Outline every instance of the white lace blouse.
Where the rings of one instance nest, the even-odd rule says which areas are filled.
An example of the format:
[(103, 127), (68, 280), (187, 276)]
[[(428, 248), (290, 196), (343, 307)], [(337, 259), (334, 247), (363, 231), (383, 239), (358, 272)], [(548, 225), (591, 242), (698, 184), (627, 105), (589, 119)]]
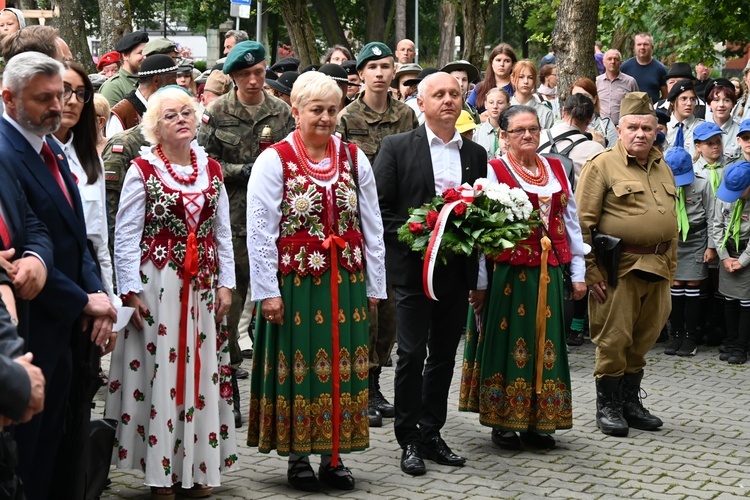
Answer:
[[(281, 205), (284, 189), (283, 169), (279, 155), (274, 149), (270, 148), (260, 154), (254, 165), (248, 184), (247, 209), (247, 241), (250, 266), (252, 300), (256, 301), (281, 296), (277, 277), (278, 269), (278, 253), (277, 242), (281, 217)], [(362, 151), (358, 149), (357, 158), (359, 184), (358, 191), (361, 214), (360, 218), (365, 244), (365, 257), (367, 296), (371, 298), (386, 299), (385, 272), (385, 250), (383, 236), (383, 227), (374, 177), (370, 163)], [(334, 177), (329, 182), (313, 181), (329, 190), (338, 177)], [(340, 139), (334, 136), (335, 150), (339, 151)], [(285, 140), (295, 148), (290, 134)], [(319, 165), (325, 168), (327, 159)]]
[[(146, 195), (143, 181), (136, 167), (132, 163), (125, 177), (120, 199), (115, 228), (115, 268), (119, 293), (140, 292), (143, 288), (139, 273), (141, 258), (140, 245), (145, 223)], [(229, 203), (224, 185), (222, 185), (213, 225), (219, 268), (218, 287), (235, 288), (234, 256), (229, 218)], [(198, 166), (198, 176), (193, 186), (186, 186), (174, 180), (167, 170), (164, 164), (153, 152), (153, 146), (144, 146), (140, 152), (142, 157), (154, 166), (161, 179), (168, 187), (186, 193), (202, 193), (209, 185), (209, 176), (207, 170), (208, 158), (203, 148), (194, 140), (191, 144), (191, 149), (195, 152)], [(189, 176), (193, 167), (171, 164), (176, 173)], [(205, 200), (205, 196), (200, 196), (196, 201), (202, 209)]]

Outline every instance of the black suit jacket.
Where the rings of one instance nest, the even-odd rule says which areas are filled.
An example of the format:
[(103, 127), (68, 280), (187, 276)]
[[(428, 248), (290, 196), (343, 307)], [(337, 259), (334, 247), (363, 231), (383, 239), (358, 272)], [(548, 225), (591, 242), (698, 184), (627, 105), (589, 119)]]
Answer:
[[(384, 229), (387, 278), (388, 283), (397, 286), (422, 287), (423, 258), (397, 239), (397, 230), (408, 220), (408, 209), (421, 206), (429, 201), (436, 195), (433, 169), (425, 125), (413, 130), (384, 138), (373, 168), (376, 181)], [(437, 264), (434, 279), (434, 289), (438, 298), (460, 287), (474, 290), (476, 286), (478, 264), (476, 258), (455, 257), (449, 260), (447, 265)], [(479, 145), (469, 140), (464, 139), (460, 150), (462, 181), (472, 184), (475, 179), (487, 176), (487, 164), (486, 151)]]
[(88, 302), (88, 294), (104, 288), (97, 274), (95, 265), (87, 249), (85, 222), (79, 193), (64, 154), (51, 139), (47, 141), (58, 160), (60, 172), (72, 201), (72, 207), (39, 154), (19, 132), (4, 118), (0, 118), (0, 149), (3, 153), (0, 161), (16, 172), (29, 204), (37, 216), (46, 226), (54, 245), (54, 266), (48, 269), (47, 281), (41, 292), (31, 303), (31, 312), (29, 322), (30, 337), (29, 348), (34, 354), (36, 363), (42, 366), (45, 359), (55, 359), (69, 349), (73, 327)]

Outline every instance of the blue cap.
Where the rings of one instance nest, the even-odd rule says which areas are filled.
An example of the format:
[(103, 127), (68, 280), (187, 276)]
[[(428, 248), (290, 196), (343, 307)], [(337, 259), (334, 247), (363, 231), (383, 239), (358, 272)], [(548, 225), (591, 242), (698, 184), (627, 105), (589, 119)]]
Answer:
[(720, 135), (725, 133), (716, 123), (712, 122), (701, 122), (695, 129), (693, 134), (694, 140), (698, 140), (703, 141), (707, 140), (717, 135)]
[[(724, 176), (716, 194), (717, 198), (725, 202), (730, 203), (737, 201), (742, 194), (750, 185), (750, 162), (746, 161), (741, 161), (728, 166), (725, 172)], [(750, 127), (750, 120), (746, 120), (746, 121)]]
[(665, 156), (665, 160), (673, 172), (676, 186), (685, 186), (690, 184), (694, 181), (695, 177), (691, 155), (686, 150), (681, 147), (673, 147), (666, 152)]
[(737, 135), (738, 136), (744, 132), (750, 131), (750, 119), (746, 119), (741, 122)]

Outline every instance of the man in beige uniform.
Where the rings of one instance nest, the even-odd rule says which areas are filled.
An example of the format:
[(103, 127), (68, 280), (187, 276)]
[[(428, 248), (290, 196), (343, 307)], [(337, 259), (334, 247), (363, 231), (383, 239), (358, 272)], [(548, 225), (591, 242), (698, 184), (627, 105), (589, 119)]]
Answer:
[(653, 146), (657, 130), (657, 119), (648, 94), (641, 92), (631, 92), (622, 100), (618, 142), (614, 147), (591, 158), (583, 167), (576, 193), (581, 228), (585, 242), (595, 247), (594, 234), (599, 233), (621, 239), (621, 254), (616, 276), (608, 276), (601, 253), (588, 254), (586, 279), (590, 292), (589, 303), (591, 339), (597, 345), (595, 371), (597, 394), (597, 425), (605, 434), (626, 436), (630, 427), (646, 430), (657, 430), (663, 423), (641, 405), (639, 394), (646, 354), (654, 344), (671, 310), (670, 286), (676, 267), (677, 233), (674, 178), (662, 155)]

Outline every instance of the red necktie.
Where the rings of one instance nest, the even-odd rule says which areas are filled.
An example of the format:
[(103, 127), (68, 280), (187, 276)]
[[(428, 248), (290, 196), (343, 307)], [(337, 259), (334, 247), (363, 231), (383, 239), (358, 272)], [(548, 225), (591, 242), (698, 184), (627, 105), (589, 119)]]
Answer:
[(0, 215), (0, 239), (2, 242), (4, 249), (9, 249), (12, 247), (11, 243), (12, 243), (9, 229), (1, 213)]
[(72, 201), (69, 193), (65, 185), (59, 170), (59, 167), (55, 158), (54, 154), (48, 144), (44, 141), (41, 153), (41, 155), (50, 172), (55, 179), (70, 205), (72, 206)]

